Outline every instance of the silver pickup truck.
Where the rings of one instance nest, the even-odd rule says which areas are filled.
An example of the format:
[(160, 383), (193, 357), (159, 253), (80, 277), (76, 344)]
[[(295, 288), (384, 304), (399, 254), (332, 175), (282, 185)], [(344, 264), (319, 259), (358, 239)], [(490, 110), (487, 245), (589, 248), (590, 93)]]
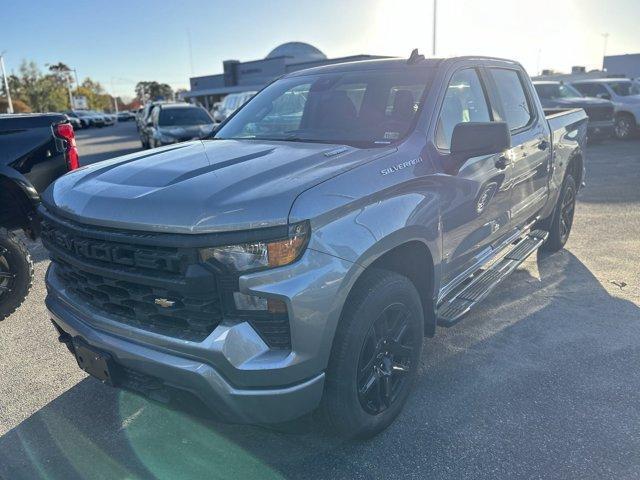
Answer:
[(576, 195), (582, 183), (587, 118), (583, 110), (570, 110), (546, 118), (528, 76), (516, 61), (479, 57), (426, 59), (414, 52), (409, 59), (390, 59), (331, 65), (288, 74), (269, 85), (223, 123), (211, 139), (168, 146), (99, 163), (65, 175), (46, 191), (41, 209), (43, 240), (53, 258), (47, 276), (47, 306), (59, 336), (87, 372), (105, 382), (169, 403), (177, 398), (197, 401), (232, 422), (281, 423), (316, 410), (337, 433), (352, 437), (372, 436), (389, 425), (402, 409), (419, 370), (424, 337), (457, 322), (538, 247), (553, 251), (563, 248), (572, 225)]

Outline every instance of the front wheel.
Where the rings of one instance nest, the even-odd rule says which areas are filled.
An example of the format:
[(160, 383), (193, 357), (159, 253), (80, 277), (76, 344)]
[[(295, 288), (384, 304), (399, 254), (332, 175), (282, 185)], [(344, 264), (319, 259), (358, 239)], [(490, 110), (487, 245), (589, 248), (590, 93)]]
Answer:
[(614, 131), (616, 138), (623, 140), (628, 140), (633, 136), (636, 126), (634, 118), (628, 114), (621, 114), (616, 117), (614, 127)]
[(6, 318), (18, 308), (26, 297), (32, 285), (34, 272), (33, 267), (33, 263), (28, 250), (24, 243), (13, 234), (4, 229), (0, 228), (0, 321)]
[(547, 251), (552, 252), (558, 251), (564, 247), (569, 237), (573, 222), (577, 191), (576, 183), (571, 174), (567, 174), (563, 182), (562, 188), (557, 203), (550, 221), (549, 236), (542, 248)]
[(326, 376), (325, 390), (320, 411), (328, 425), (339, 435), (350, 438), (364, 438), (373, 436), (388, 427), (401, 411), (408, 397), (417, 374), (422, 348), (424, 325), (423, 312), (420, 297), (413, 284), (407, 277), (388, 271), (374, 269), (367, 272), (348, 301), (336, 335)]

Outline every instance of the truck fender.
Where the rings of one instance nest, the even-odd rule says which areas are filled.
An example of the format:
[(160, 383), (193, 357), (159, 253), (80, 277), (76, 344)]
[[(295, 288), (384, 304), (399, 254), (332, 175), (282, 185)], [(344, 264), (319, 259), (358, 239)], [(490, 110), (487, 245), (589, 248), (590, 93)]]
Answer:
[(32, 205), (35, 207), (40, 203), (40, 196), (35, 188), (26, 177), (14, 169), (7, 166), (0, 166), (0, 181), (9, 181), (19, 188)]
[(10, 228), (23, 228), (29, 237), (35, 239), (39, 233), (39, 225), (37, 220), (36, 209), (40, 201), (40, 197), (37, 191), (27, 179), (18, 172), (5, 166), (0, 166), (0, 221), (3, 227)]

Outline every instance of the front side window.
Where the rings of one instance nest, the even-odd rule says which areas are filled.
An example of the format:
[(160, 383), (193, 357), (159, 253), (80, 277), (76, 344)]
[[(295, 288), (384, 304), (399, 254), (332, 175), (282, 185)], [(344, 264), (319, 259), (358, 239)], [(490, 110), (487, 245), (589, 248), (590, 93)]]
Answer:
[(511, 131), (524, 127), (530, 123), (533, 117), (526, 93), (518, 71), (504, 68), (494, 68), (490, 69), (496, 85), (502, 103), (505, 119)]
[(474, 69), (469, 68), (456, 72), (451, 79), (447, 87), (436, 129), (436, 146), (447, 151), (450, 147), (452, 134), (456, 124), (468, 122), (486, 122), (491, 121), (489, 110), (483, 88), (477, 73)]
[(405, 136), (412, 127), (431, 75), (430, 68), (409, 67), (404, 69), (328, 73), (285, 78), (277, 81), (263, 90), (253, 98), (216, 133), (215, 138), (224, 139), (241, 139), (274, 140), (346, 144), (363, 147), (372, 147), (389, 144)]

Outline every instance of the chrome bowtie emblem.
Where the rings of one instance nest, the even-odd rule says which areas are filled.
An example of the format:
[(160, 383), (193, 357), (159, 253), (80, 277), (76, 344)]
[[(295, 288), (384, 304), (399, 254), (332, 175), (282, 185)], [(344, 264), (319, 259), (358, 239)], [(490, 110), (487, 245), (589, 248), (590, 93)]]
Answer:
[(173, 301), (163, 298), (156, 298), (154, 301), (155, 304), (163, 308), (167, 308), (171, 307), (175, 305), (175, 301)]

